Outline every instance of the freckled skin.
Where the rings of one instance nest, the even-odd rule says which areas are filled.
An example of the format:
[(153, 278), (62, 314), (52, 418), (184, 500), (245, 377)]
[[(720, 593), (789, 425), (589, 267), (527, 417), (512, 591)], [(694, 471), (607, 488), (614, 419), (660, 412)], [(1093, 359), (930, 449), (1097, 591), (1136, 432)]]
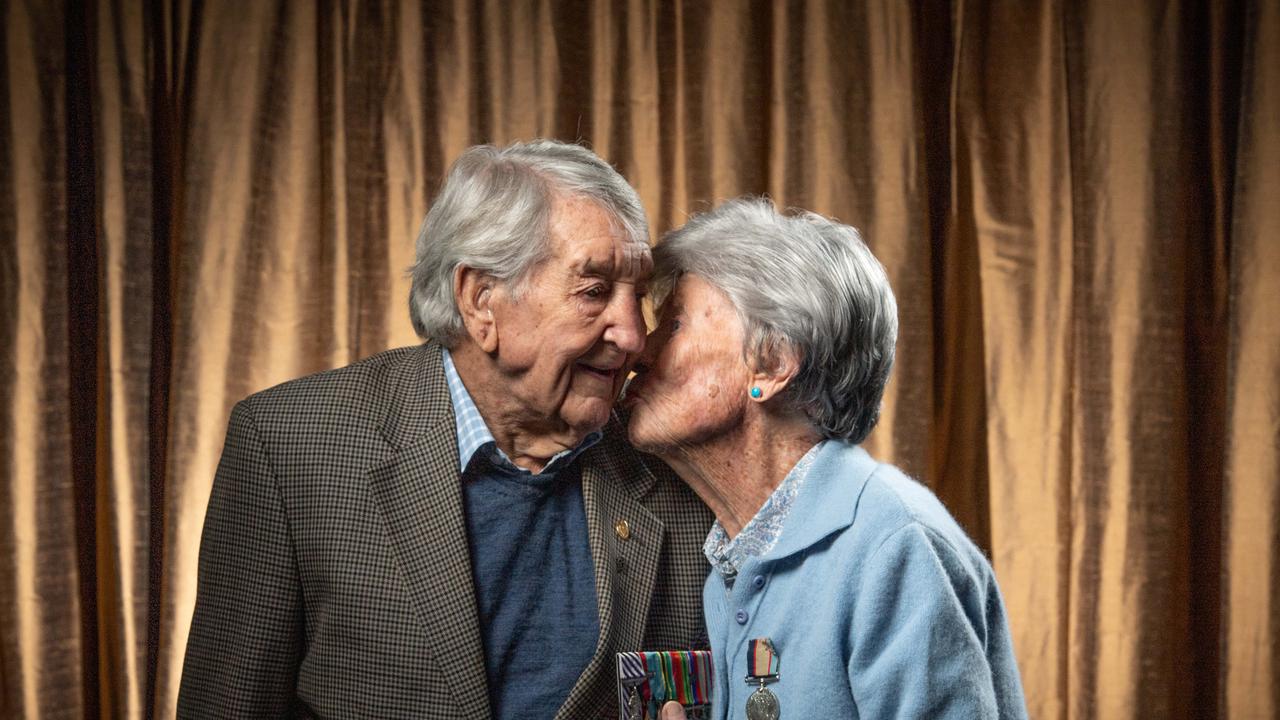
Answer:
[(635, 379), (628, 390), (627, 401), (632, 410), (629, 431), (632, 442), (639, 448), (664, 455), (686, 446), (701, 444), (739, 425), (746, 406), (750, 371), (742, 354), (743, 330), (738, 315), (724, 294), (697, 276), (685, 275), (662, 309), (661, 322), (650, 337)]
[[(630, 409), (629, 437), (634, 445), (663, 459), (713, 511), (732, 538), (759, 509), (790, 469), (820, 438), (805, 415), (779, 398), (799, 361), (788, 353), (776, 370), (762, 371), (751, 366), (743, 352), (744, 329), (727, 296), (698, 276), (687, 274), (681, 277), (672, 295), (661, 309), (661, 322), (649, 338), (625, 401)], [(757, 384), (763, 389), (759, 398), (751, 399), (748, 390)]]

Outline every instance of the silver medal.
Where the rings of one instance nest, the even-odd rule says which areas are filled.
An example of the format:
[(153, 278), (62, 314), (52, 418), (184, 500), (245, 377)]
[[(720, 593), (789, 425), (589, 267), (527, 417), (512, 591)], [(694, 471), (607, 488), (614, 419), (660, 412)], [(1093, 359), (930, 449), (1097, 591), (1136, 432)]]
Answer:
[(644, 712), (643, 703), (635, 687), (632, 687), (627, 700), (627, 709), (626, 720), (643, 720)]
[(779, 703), (776, 696), (762, 684), (748, 699), (746, 705), (746, 712), (748, 720), (778, 720), (780, 713)]

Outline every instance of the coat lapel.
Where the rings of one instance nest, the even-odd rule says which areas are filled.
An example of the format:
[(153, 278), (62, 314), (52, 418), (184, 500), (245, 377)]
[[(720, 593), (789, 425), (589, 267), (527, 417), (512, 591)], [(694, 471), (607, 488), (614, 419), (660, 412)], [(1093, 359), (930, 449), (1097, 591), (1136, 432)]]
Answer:
[(463, 717), (490, 718), (482, 638), (477, 616), (456, 443), (456, 425), (440, 359), (440, 347), (429, 343), (412, 355), (404, 365), (382, 430), (390, 448), (389, 454), (370, 468), (367, 475), (376, 503), (386, 521), (393, 553), (406, 579), (415, 611), (425, 626), (430, 652), (454, 693)]
[[(592, 688), (612, 687), (616, 652), (622, 650), (641, 650), (650, 602), (654, 591), (665, 533), (664, 523), (639, 501), (653, 485), (655, 478), (645, 469), (638, 478), (635, 472), (626, 472), (617, 459), (635, 454), (618, 439), (626, 432), (615, 423), (605, 431), (605, 439), (584, 454), (582, 460), (582, 484), (590, 550), (595, 570), (595, 581), (601, 633), (595, 653), (556, 718), (579, 717), (600, 712), (602, 708), (592, 706), (603, 699), (593, 695)], [(626, 523), (625, 533), (618, 530), (622, 520)]]

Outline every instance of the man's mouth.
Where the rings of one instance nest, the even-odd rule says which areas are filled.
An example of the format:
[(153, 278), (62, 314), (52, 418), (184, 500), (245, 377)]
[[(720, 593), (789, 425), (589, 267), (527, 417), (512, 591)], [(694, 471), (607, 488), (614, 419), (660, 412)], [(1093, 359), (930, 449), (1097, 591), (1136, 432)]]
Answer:
[(576, 364), (579, 369), (589, 376), (595, 377), (607, 383), (612, 384), (621, 368), (618, 366), (598, 366), (580, 362)]

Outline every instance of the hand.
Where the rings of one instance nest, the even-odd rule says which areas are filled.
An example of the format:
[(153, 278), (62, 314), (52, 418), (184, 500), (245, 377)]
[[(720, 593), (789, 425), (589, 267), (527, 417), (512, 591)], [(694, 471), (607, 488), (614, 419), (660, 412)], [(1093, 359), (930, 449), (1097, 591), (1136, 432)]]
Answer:
[(663, 705), (660, 711), (659, 720), (686, 720), (686, 714), (682, 706), (678, 702), (670, 701)]

